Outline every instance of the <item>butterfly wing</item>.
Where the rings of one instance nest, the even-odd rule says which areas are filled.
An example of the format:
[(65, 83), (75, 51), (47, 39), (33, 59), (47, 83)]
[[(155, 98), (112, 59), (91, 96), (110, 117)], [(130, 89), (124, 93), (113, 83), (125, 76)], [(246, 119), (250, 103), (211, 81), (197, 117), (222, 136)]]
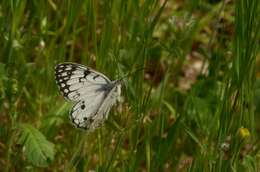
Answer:
[(101, 125), (108, 116), (108, 114), (111, 108), (120, 94), (121, 89), (121, 85), (114, 85), (112, 82), (110, 89), (107, 89), (107, 91), (103, 91), (92, 99), (85, 99), (81, 101), (74, 105), (70, 114), (71, 121), (72, 121), (77, 128), (88, 129), (86, 130), (92, 131), (96, 129), (101, 126)]
[(93, 126), (97, 112), (101, 105), (104, 100), (105, 92), (101, 92), (94, 97), (90, 99), (85, 99), (78, 102), (74, 105), (70, 113), (70, 118), (73, 124), (78, 128), (86, 129), (88, 130), (92, 130), (93, 128)]
[(108, 113), (112, 105), (115, 103), (116, 99), (120, 93), (118, 95), (118, 88), (120, 91), (120, 85), (116, 82), (112, 82), (104, 75), (92, 69), (85, 66), (73, 63), (63, 63), (55, 66), (55, 74), (57, 83), (64, 97), (69, 100), (77, 102), (72, 108), (70, 114), (70, 118), (73, 124), (78, 128), (87, 129), (91, 131), (99, 127), (106, 118), (107, 120)]
[(111, 108), (116, 102), (121, 93), (121, 86), (119, 82), (117, 83), (115, 83), (113, 87), (110, 91), (106, 96), (104, 100), (100, 106), (97, 112), (97, 114), (94, 118), (94, 122), (93, 124), (94, 128), (96, 126), (98, 127), (104, 120), (108, 118), (108, 114)]
[(102, 90), (106, 85), (111, 83), (111, 82), (105, 75), (85, 66), (79, 64), (71, 63), (61, 63), (63, 64), (58, 64), (55, 68), (55, 73), (56, 81), (63, 96), (69, 100), (78, 102), (79, 101), (86, 98), (90, 98), (97, 96), (97, 90)]

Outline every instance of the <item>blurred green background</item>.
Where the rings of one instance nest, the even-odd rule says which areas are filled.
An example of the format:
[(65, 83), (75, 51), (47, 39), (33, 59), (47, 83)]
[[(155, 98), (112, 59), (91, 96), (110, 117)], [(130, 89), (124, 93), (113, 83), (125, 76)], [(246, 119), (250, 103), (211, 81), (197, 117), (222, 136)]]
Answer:
[[(0, 125), (0, 171), (132, 171), (167, 171), (246, 171), (260, 171), (260, 124), (260, 57), (259, 53), (260, 23), (260, 0), (174, 0), (81, 0), (49, 1), (41, 0), (24, 1), (20, 0), (2, 0), (0, 4)], [(66, 102), (59, 92), (54, 78), (54, 65), (64, 62), (74, 62), (89, 66), (105, 74), (113, 80), (142, 67), (146, 69), (134, 73), (125, 79), (120, 101), (110, 111), (109, 118), (100, 129), (90, 133), (76, 129), (69, 121), (69, 113), (72, 103)]]

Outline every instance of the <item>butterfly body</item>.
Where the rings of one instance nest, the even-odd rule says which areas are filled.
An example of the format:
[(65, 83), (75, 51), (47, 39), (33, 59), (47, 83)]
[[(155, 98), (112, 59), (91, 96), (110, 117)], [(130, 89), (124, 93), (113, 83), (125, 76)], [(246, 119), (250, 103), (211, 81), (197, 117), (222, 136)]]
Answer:
[(84, 129), (92, 131), (101, 126), (101, 125), (107, 118), (111, 107), (115, 104), (117, 99), (120, 95), (121, 89), (121, 81), (119, 80), (112, 81), (104, 75), (88, 67), (79, 64), (71, 63), (64, 63), (58, 64), (55, 68), (55, 73), (56, 81), (59, 87), (61, 92), (65, 98), (71, 101), (76, 102), (72, 108), (70, 114), (70, 118), (73, 124), (78, 128)]

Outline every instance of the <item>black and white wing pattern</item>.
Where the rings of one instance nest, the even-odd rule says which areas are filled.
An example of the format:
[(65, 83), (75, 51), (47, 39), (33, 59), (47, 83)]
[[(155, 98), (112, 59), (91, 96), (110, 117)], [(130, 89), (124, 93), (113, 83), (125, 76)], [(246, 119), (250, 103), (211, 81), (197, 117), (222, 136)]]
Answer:
[(71, 63), (61, 63), (63, 64), (58, 64), (55, 68), (55, 73), (56, 81), (63, 96), (69, 100), (78, 102), (76, 101), (82, 100), (84, 96), (90, 97), (96, 95), (95, 90), (97, 90), (101, 89), (107, 85), (109, 85), (111, 82), (106, 76), (92, 69), (79, 64)]
[(108, 113), (111, 107), (116, 101), (116, 99), (120, 96), (121, 84), (120, 80), (112, 81), (104, 75), (92, 69), (82, 65), (73, 63), (64, 63), (58, 64), (55, 68), (55, 73), (56, 81), (58, 85), (60, 90), (64, 97), (71, 101), (76, 102), (72, 109), (70, 113), (70, 118), (73, 124), (78, 128), (90, 130), (94, 130), (100, 126), (105, 119), (107, 119)]

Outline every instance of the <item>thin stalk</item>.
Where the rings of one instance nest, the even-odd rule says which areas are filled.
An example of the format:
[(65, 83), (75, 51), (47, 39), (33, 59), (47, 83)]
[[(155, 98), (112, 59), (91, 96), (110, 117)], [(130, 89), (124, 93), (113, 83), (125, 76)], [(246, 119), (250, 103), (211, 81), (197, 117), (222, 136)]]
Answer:
[[(66, 166), (64, 171), (67, 172), (73, 171), (72, 170), (79, 162), (79, 161), (78, 157), (82, 155), (83, 149), (85, 144), (86, 138), (88, 134), (84, 133), (83, 134), (80, 138), (82, 138), (79, 144), (79, 145), (76, 150), (73, 154), (72, 157), (67, 165), (68, 166)], [(83, 136), (85, 137), (82, 137)]]

